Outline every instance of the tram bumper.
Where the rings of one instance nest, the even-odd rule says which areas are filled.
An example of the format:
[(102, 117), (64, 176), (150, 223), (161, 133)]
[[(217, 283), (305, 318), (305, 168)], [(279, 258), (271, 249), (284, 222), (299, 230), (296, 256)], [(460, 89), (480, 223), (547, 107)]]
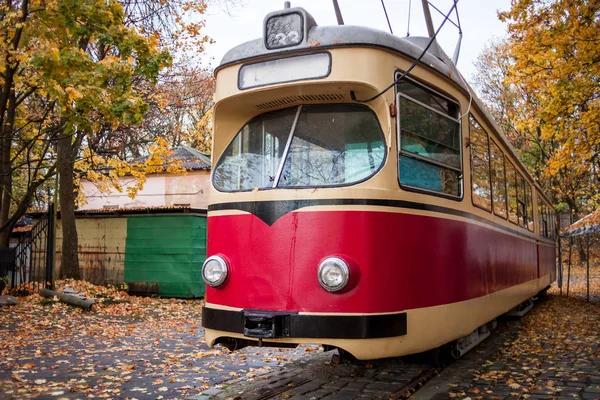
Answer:
[(310, 314), (257, 310), (225, 310), (204, 306), (202, 313), (202, 326), (207, 329), (240, 334), (250, 339), (306, 338), (321, 339), (369, 339), (402, 336), (407, 334), (407, 313), (345, 315), (341, 314)]

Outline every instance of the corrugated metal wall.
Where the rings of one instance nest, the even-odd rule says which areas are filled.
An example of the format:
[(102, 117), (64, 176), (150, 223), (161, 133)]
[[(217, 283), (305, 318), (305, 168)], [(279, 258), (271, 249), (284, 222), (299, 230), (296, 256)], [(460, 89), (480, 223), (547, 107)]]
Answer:
[(157, 290), (158, 295), (172, 297), (200, 297), (205, 295), (205, 286), (201, 277), (201, 267), (206, 257), (206, 218), (192, 215), (156, 215), (152, 216), (132, 216), (128, 218), (124, 274), (125, 282), (134, 284), (143, 283), (151, 285), (156, 284), (155, 288), (149, 291)]
[[(154, 293), (168, 297), (204, 297), (205, 287), (201, 277), (201, 267), (206, 257), (206, 215), (184, 214), (182, 215), (159, 215), (76, 218), (78, 233), (80, 271), (84, 280), (101, 285), (109, 284), (120, 285), (124, 282), (134, 282), (146, 284)], [(60, 279), (62, 236), (60, 219), (57, 224), (57, 235), (54, 278)]]
[[(124, 261), (126, 248), (127, 218), (77, 218), (76, 222), (78, 234), (78, 247), (80, 270), (83, 279), (95, 284), (109, 284), (118, 285), (123, 283)], [(62, 249), (62, 228), (59, 219), (56, 232), (57, 236), (54, 277), (57, 280), (60, 276)]]

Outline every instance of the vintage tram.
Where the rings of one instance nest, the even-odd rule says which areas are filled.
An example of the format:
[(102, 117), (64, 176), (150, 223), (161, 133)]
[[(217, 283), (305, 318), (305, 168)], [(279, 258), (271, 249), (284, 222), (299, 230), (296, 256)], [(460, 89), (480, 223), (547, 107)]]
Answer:
[(248, 345), (285, 346), (311, 342), (341, 349), (360, 359), (373, 359), (421, 352), (452, 342), (463, 352), (479, 337), (484, 337), (490, 322), (548, 287), (555, 278), (554, 216), (550, 203), (521, 164), (516, 153), (444, 52), (430, 38), (401, 38), (374, 29), (352, 26), (319, 26), (303, 8), (287, 8), (264, 18), (264, 37), (229, 50), (216, 70), (212, 186), (209, 199), (207, 258), (201, 271), (207, 287), (202, 319), (208, 345), (223, 344), (233, 349)]

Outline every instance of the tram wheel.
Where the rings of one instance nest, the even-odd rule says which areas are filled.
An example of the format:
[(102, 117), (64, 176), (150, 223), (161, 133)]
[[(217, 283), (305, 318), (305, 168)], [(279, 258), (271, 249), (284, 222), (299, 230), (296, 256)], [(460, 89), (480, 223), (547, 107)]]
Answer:
[(351, 363), (357, 362), (358, 360), (357, 358), (347, 351), (340, 348), (337, 348), (337, 354), (334, 353), (332, 356), (332, 363), (339, 364), (346, 362)]

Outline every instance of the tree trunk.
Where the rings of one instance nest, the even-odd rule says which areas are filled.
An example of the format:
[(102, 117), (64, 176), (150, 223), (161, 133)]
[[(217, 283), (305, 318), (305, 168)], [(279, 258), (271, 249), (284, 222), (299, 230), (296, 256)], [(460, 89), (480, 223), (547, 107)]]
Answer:
[(81, 279), (79, 268), (78, 251), (78, 240), (74, 209), (75, 199), (74, 176), (73, 137), (67, 129), (59, 138), (57, 146), (57, 154), (59, 189), (60, 216), (63, 232), (61, 266), (61, 277), (66, 278)]
[[(0, 201), (0, 226), (4, 226), (9, 219), (10, 209), (12, 198), (12, 179), (11, 148), (16, 110), (16, 97), (15, 93), (12, 89), (10, 92), (6, 115), (2, 128), (3, 132), (1, 140), (0, 169), (0, 174), (1, 178), (0, 183), (2, 194)], [(11, 226), (7, 226), (0, 231), (0, 247), (8, 247), (9, 243), (10, 233), (14, 224)]]
[(41, 288), (38, 292), (39, 295), (46, 298), (54, 298), (55, 296), (63, 302), (70, 305), (79, 307), (87, 310), (91, 309), (95, 302), (94, 300), (90, 299), (81, 299), (77, 297), (55, 291), (49, 289)]
[[(0, 148), (0, 226), (4, 226), (9, 218), (9, 213), (12, 197), (12, 173), (10, 160), (12, 140), (16, 107), (16, 96), (14, 86), (14, 78), (19, 66), (19, 61), (15, 62), (9, 52), (5, 51), (4, 69), (2, 72), (3, 84), (0, 93), (0, 127), (1, 131)], [(10, 45), (9, 49), (16, 51), (19, 47), (21, 38), (26, 20), (29, 15), (29, 0), (21, 0), (20, 4), (11, 2), (5, 2), (9, 9), (8, 11), (19, 11), (21, 16), (20, 19), (21, 24), (18, 23), (14, 31), (14, 35), (10, 40)], [(0, 232), (0, 247), (8, 247), (10, 233), (14, 224), (6, 227)]]

